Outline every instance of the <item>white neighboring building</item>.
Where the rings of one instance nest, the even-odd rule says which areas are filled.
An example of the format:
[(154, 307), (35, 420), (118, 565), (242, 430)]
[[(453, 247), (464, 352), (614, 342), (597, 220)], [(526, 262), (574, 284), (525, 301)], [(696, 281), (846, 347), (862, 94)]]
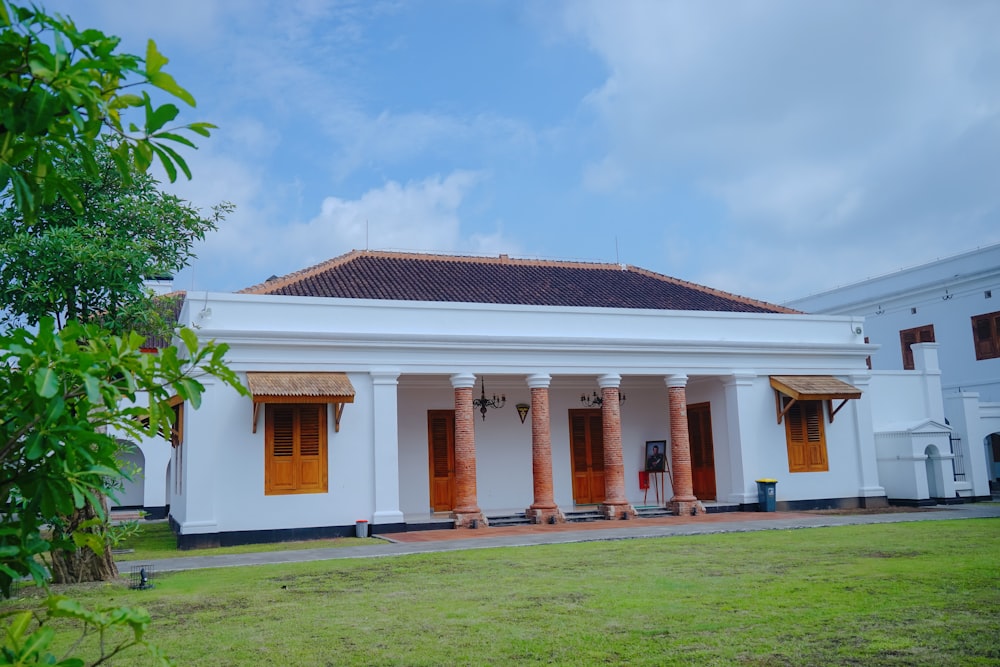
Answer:
[[(1000, 480), (1000, 422), (992, 421), (1000, 411), (1000, 243), (791, 301), (785, 305), (804, 312), (864, 317), (867, 340), (880, 347), (871, 355), (871, 367), (876, 371), (894, 371), (914, 368), (913, 344), (933, 341), (937, 344), (941, 371), (940, 380), (945, 399), (945, 422), (976, 458), (985, 457), (990, 481)], [(970, 472), (956, 468), (957, 477), (968, 477)], [(971, 413), (980, 413), (985, 421), (981, 424)], [(982, 402), (970, 412), (974, 399)]]

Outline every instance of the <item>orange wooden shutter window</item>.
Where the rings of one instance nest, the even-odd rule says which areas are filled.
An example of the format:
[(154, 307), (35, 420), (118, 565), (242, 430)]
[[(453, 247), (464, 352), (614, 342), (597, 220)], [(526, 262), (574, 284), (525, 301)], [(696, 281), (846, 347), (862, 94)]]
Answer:
[(787, 448), (790, 472), (827, 471), (828, 466), (823, 419), (822, 401), (796, 401), (785, 415)]
[(327, 491), (326, 404), (268, 404), (265, 413), (266, 424), (265, 433), (266, 442), (265, 455), (265, 494), (313, 493)]

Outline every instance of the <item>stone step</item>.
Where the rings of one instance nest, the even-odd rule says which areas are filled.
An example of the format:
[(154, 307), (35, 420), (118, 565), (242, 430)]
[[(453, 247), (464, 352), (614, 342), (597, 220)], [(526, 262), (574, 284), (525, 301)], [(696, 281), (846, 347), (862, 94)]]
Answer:
[(586, 510), (582, 511), (563, 512), (567, 522), (580, 522), (601, 521), (605, 520), (603, 514), (597, 510)]
[(672, 512), (667, 508), (659, 506), (636, 506), (636, 511), (639, 518), (653, 518), (673, 516)]
[(528, 519), (524, 513), (515, 514), (496, 516), (491, 516), (487, 517), (489, 526), (494, 527), (507, 526), (530, 525), (532, 522)]

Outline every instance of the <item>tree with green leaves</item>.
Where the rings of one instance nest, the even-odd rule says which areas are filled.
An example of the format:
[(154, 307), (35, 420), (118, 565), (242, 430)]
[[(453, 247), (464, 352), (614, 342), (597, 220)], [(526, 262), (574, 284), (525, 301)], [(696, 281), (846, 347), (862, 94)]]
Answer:
[(100, 146), (93, 152), (97, 171), (91, 172), (79, 157), (71, 156), (62, 162), (60, 176), (74, 182), (82, 209), (77, 210), (61, 199), (41, 206), (28, 217), (13, 201), (0, 208), (0, 302), (6, 309), (0, 320), (12, 325), (35, 324), (44, 316), (52, 316), (60, 323), (67, 320), (93, 321), (118, 334), (132, 327), (151, 334), (162, 334), (160, 322), (149, 319), (155, 309), (143, 284), (148, 277), (176, 274), (193, 259), (195, 243), (204, 239), (233, 207), (229, 203), (218, 204), (208, 216), (179, 198), (163, 192), (152, 175), (133, 169), (123, 178), (108, 147)]
[[(7, 596), (16, 580), (27, 576), (40, 585), (46, 585), (49, 573), (39, 557), (51, 551), (103, 553), (105, 545), (100, 532), (50, 530), (51, 526), (87, 506), (101, 508), (100, 495), (107, 489), (107, 479), (119, 476), (117, 439), (108, 433), (111, 428), (139, 438), (170, 428), (174, 414), (167, 401), (175, 395), (198, 407), (204, 387), (197, 377), (208, 373), (245, 392), (234, 375), (224, 364), (225, 345), (199, 345), (194, 333), (183, 328), (179, 333), (183, 348), (170, 347), (155, 355), (141, 352), (142, 335), (113, 336), (99, 326), (71, 321), (58, 330), (52, 317), (45, 317), (34, 332), (21, 328), (0, 337), (0, 582), (0, 591)], [(96, 665), (125, 646), (146, 645), (144, 633), (150, 623), (147, 613), (133, 609), (86, 610), (69, 600), (50, 598), (43, 612), (29, 610), (6, 612), (12, 619), (0, 646), (0, 664), (49, 664), (55, 633), (46, 623), (56, 618), (75, 618), (90, 630), (102, 632), (116, 626), (131, 629), (133, 634), (97, 658)], [(95, 516), (93, 522), (103, 524), (104, 516)], [(149, 400), (135, 402), (142, 392)]]
[[(142, 175), (157, 158), (171, 180), (190, 171), (176, 148), (193, 145), (190, 135), (208, 136), (212, 126), (203, 122), (170, 127), (180, 112), (174, 103), (154, 104), (151, 92), (195, 105), (193, 98), (162, 69), (167, 61), (150, 40), (144, 58), (118, 52), (119, 40), (94, 29), (80, 30), (70, 19), (0, 0), (0, 199), (9, 208), (4, 222), (10, 256), (0, 259), (4, 271), (3, 298), (12, 315), (36, 323), (31, 329), (15, 327), (0, 334), (0, 592), (8, 596), (15, 581), (27, 577), (46, 587), (49, 573), (37, 557), (56, 548), (102, 548), (100, 533), (49, 531), (89, 504), (97, 509), (96, 522), (105, 520), (99, 498), (121, 474), (117, 445), (108, 428), (139, 436), (168, 430), (174, 414), (167, 400), (177, 396), (197, 408), (204, 388), (198, 378), (209, 374), (245, 393), (234, 374), (224, 364), (225, 345), (199, 344), (192, 331), (179, 330), (180, 349), (169, 346), (156, 355), (142, 353), (142, 337), (126, 330), (132, 306), (142, 306), (133, 289), (114, 288), (95, 297), (83, 277), (31, 253), (74, 253), (88, 243), (127, 238), (142, 247), (151, 229), (131, 217), (112, 222), (101, 215), (87, 219), (91, 206), (98, 206), (104, 176), (118, 174), (113, 187), (151, 187)], [(10, 621), (0, 642), (0, 664), (98, 665), (133, 645), (147, 646), (148, 614), (125, 608), (90, 611), (67, 599), (51, 596), (43, 609), (5, 612)], [(97, 657), (55, 656), (52, 618), (74, 618), (102, 636)], [(146, 204), (170, 206), (188, 228), (187, 243), (205, 233), (205, 220), (179, 202), (165, 202), (152, 193)], [(148, 242), (145, 266), (140, 251), (117, 249), (130, 257), (135, 271), (115, 284), (134, 284), (136, 272), (157, 270)], [(102, 638), (113, 628), (130, 629), (131, 636), (109, 645)], [(46, 272), (57, 283), (32, 296)], [(22, 260), (32, 275), (13, 276)], [(175, 262), (187, 262), (183, 240)], [(143, 211), (139, 196), (134, 211)]]
[[(98, 172), (91, 174), (77, 158), (62, 160), (63, 177), (74, 182), (82, 208), (79, 212), (60, 199), (41, 206), (28, 218), (14, 203), (0, 210), (0, 304), (5, 308), (3, 318), (17, 324), (35, 325), (47, 316), (58, 323), (78, 321), (99, 324), (111, 334), (122, 335), (137, 327), (144, 334), (169, 339), (173, 322), (163, 316), (151, 294), (142, 288), (146, 276), (174, 273), (184, 267), (193, 255), (193, 245), (213, 229), (230, 206), (221, 204), (210, 217), (202, 217), (199, 211), (178, 198), (160, 191), (151, 175), (134, 170), (126, 179), (120, 175), (109, 148), (99, 147), (94, 151)], [(109, 539), (104, 541), (103, 548), (82, 550), (54, 547), (49, 562), (52, 578), (57, 584), (108, 580), (117, 576)], [(51, 523), (56, 534), (110, 536), (105, 494), (92, 494), (83, 506)]]
[[(100, 171), (94, 149), (109, 140), (115, 145), (111, 154), (123, 177), (131, 175), (133, 166), (143, 173), (157, 158), (172, 181), (180, 171), (190, 178), (189, 168), (176, 146), (195, 147), (188, 135), (208, 136), (213, 125), (199, 121), (169, 128), (180, 112), (174, 103), (154, 104), (149, 89), (158, 90), (193, 107), (196, 100), (162, 68), (169, 62), (150, 39), (144, 58), (118, 52), (119, 39), (94, 29), (81, 30), (67, 17), (48, 14), (37, 7), (22, 7), (0, 0), (0, 192), (13, 199), (25, 216), (30, 218), (40, 206), (62, 199), (75, 210), (82, 210), (80, 186), (62, 165), (67, 159), (78, 159), (89, 174)], [(131, 110), (142, 110), (142, 124), (125, 118)]]

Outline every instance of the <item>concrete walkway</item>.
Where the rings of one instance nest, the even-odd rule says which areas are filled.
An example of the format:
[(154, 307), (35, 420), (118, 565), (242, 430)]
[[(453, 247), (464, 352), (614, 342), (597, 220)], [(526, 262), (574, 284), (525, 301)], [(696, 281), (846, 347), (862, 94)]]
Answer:
[(517, 526), (479, 529), (451, 529), (395, 534), (384, 537), (384, 543), (355, 546), (266, 552), (231, 555), (204, 555), (147, 561), (124, 561), (119, 568), (123, 573), (138, 565), (150, 566), (158, 573), (198, 569), (341, 559), (383, 557), (501, 547), (508, 547), (722, 533), (936, 520), (1000, 518), (1000, 503), (975, 503), (962, 505), (939, 506), (915, 511), (896, 511), (874, 514), (827, 514), (819, 512), (735, 513), (714, 514), (697, 517), (671, 517), (613, 522), (597, 522), (573, 524)]

